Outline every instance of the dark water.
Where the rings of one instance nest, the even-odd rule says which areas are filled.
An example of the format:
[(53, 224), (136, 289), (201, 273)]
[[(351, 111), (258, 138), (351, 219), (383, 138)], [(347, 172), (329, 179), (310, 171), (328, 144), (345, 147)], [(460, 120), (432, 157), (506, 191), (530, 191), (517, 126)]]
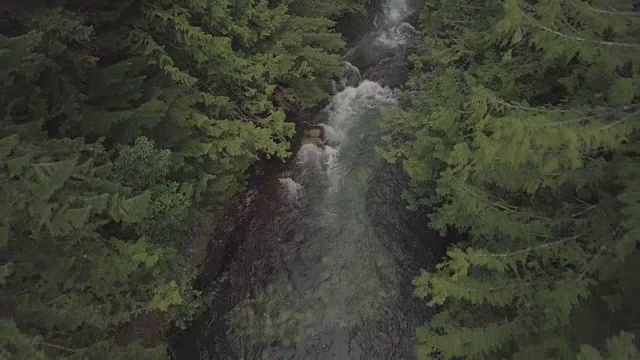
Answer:
[[(414, 359), (415, 327), (428, 319), (427, 306), (414, 298), (411, 280), (419, 270), (432, 264), (440, 243), (438, 238), (426, 229), (426, 215), (406, 211), (399, 195), (406, 183), (401, 170), (381, 162), (374, 153), (380, 138), (379, 124), (384, 112), (397, 108), (397, 90), (382, 85), (397, 83), (405, 59), (401, 56), (411, 44), (415, 29), (406, 21), (418, 10), (410, 0), (387, 0), (371, 31), (344, 57), (370, 72), (378, 66), (377, 81), (363, 80), (357, 67), (346, 61), (344, 78), (335, 84), (336, 93), (331, 103), (317, 119), (324, 130), (326, 146), (302, 145), (290, 169), (257, 185), (234, 204), (212, 240), (211, 253), (202, 278), (203, 288), (212, 294), (213, 310), (186, 331), (173, 339), (172, 350), (178, 359)], [(395, 71), (388, 71), (390, 64), (396, 64)]]

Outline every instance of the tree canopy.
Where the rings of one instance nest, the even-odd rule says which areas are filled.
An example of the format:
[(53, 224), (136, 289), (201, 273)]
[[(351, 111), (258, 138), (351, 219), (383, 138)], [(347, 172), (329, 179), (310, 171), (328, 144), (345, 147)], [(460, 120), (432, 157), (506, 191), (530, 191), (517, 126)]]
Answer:
[[(361, 2), (308, 0), (304, 6), (291, 0), (229, 0), (129, 1), (59, 0), (7, 4), (0, 28), (0, 60), (2, 64), (0, 102), (4, 111), (0, 131), (0, 206), (3, 214), (0, 225), (0, 279), (2, 283), (1, 358), (20, 359), (70, 358), (151, 359), (167, 356), (161, 344), (143, 344), (117, 335), (129, 322), (144, 314), (162, 314), (161, 321), (180, 325), (190, 320), (201, 306), (200, 294), (191, 287), (196, 271), (182, 253), (182, 245), (192, 230), (194, 214), (219, 207), (244, 187), (251, 166), (261, 157), (287, 158), (294, 124), (285, 118), (288, 110), (314, 108), (329, 98), (330, 82), (343, 71), (339, 54), (345, 44), (340, 34), (333, 31), (334, 21), (339, 15), (362, 10)], [(312, 7), (322, 8), (321, 12), (309, 12)]]
[(455, 0), (427, 2), (420, 21), (421, 38), (413, 58), (414, 69), (408, 84), (410, 107), (385, 119), (385, 146), (379, 151), (388, 161), (401, 162), (411, 180), (405, 196), (410, 206), (431, 208), (430, 225), (444, 234), (456, 230), (465, 235), (462, 240), (450, 245), (446, 257), (434, 271), (424, 272), (414, 280), (417, 295), (428, 299), (430, 305), (442, 305), (442, 310), (418, 332), (420, 358), (469, 358), (565, 359), (636, 358), (637, 350), (629, 350), (629, 333), (610, 340), (605, 356), (587, 345), (580, 350), (571, 328), (571, 312), (592, 295), (593, 289), (611, 279), (640, 242), (639, 170), (640, 84), (640, 14), (630, 1), (589, 1)]

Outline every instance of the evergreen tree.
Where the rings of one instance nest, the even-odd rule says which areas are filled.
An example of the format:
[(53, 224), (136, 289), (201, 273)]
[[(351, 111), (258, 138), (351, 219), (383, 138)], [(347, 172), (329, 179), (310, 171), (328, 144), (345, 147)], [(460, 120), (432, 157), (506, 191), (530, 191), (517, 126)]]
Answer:
[(289, 0), (288, 5), (293, 13), (300, 16), (309, 17), (321, 17), (331, 19), (350, 14), (365, 14), (366, 10), (365, 6), (370, 4), (371, 0), (301, 0), (297, 1)]
[(593, 285), (611, 275), (638, 246), (638, 132), (640, 125), (640, 20), (627, 1), (541, 1), (532, 3), (518, 0), (469, 2), (468, 0), (428, 2), (421, 20), (422, 40), (414, 57), (415, 70), (409, 83), (413, 96), (411, 109), (388, 118), (385, 124), (387, 146), (380, 153), (390, 161), (401, 160), (412, 181), (406, 197), (412, 207), (425, 206), (432, 208), (431, 226), (445, 233), (454, 227), (465, 234), (468, 239), (450, 246), (445, 260), (432, 272), (425, 272), (414, 280), (417, 295), (429, 298), (429, 304), (445, 306), (419, 333), (419, 353), (423, 359), (437, 354), (445, 358), (574, 358), (578, 348), (568, 338), (570, 313), (576, 305), (589, 296)]
[(358, 8), (359, 1), (306, 2), (321, 6), (322, 13), (310, 13), (308, 8), (288, 0), (190, 0), (145, 2), (84, 0), (29, 1), (23, 6), (10, 6), (2, 20), (0, 39), (3, 120), (0, 124), (0, 206), (3, 215), (0, 225), (0, 279), (2, 286), (1, 357), (18, 359), (61, 358), (157, 359), (164, 356), (164, 348), (117, 337), (119, 332), (138, 317), (158, 313), (163, 322), (183, 325), (192, 318), (199, 306), (198, 293), (190, 286), (196, 272), (180, 253), (182, 242), (189, 235), (192, 215), (200, 210), (195, 205), (216, 209), (242, 188), (251, 166), (261, 157), (286, 157), (294, 127), (284, 114), (291, 107), (312, 108), (329, 97), (330, 79), (341, 72), (339, 54), (345, 42), (333, 29), (333, 17)]
[[(287, 122), (282, 107), (312, 107), (329, 99), (330, 80), (340, 74), (342, 68), (338, 53), (344, 45), (341, 36), (331, 30), (334, 23), (326, 18), (301, 16), (289, 10), (290, 1), (247, 0), (243, 1), (203, 1), (186, 0), (133, 4), (127, 1), (56, 4), (39, 3), (13, 15), (21, 36), (3, 37), (3, 47), (12, 49), (6, 62), (16, 75), (6, 101), (12, 100), (8, 115), (38, 118), (46, 113), (45, 126), (53, 136), (85, 136), (93, 140), (106, 136), (108, 145), (131, 144), (138, 136), (147, 136), (160, 148), (172, 150), (171, 173), (193, 180), (197, 193), (207, 192), (219, 204), (242, 188), (248, 168), (261, 156), (288, 157), (288, 139), (294, 132), (293, 124)], [(336, 6), (332, 14), (345, 8)]]
[(640, 358), (640, 354), (634, 344), (634, 337), (631, 333), (621, 332), (620, 335), (613, 337), (607, 341), (606, 348), (606, 352), (604, 356), (595, 348), (586, 344), (581, 347), (577, 357), (578, 360), (631, 360)]
[(42, 358), (45, 353), (61, 358), (99, 358), (108, 354), (110, 358), (138, 356), (157, 359), (163, 348), (145, 350), (134, 344), (129, 348), (117, 348), (112, 336), (113, 330), (140, 314), (156, 311), (167, 313), (171, 321), (182, 323), (189, 320), (195, 309), (197, 293), (190, 286), (195, 273), (178, 254), (175, 249), (152, 244), (148, 238), (127, 236), (148, 213), (150, 198), (149, 191), (133, 192), (110, 179), (112, 165), (100, 143), (87, 144), (81, 139), (47, 139), (33, 131), (31, 139), (20, 129), (4, 127), (1, 132), (0, 153), (3, 221), (0, 233), (2, 272), (2, 307), (10, 320), (2, 320), (4, 351), (7, 358)]

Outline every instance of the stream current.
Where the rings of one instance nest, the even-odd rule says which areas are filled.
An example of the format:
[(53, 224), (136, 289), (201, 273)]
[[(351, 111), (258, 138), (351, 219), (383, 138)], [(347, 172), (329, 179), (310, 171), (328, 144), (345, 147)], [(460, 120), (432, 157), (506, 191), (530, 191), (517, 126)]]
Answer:
[[(330, 104), (317, 117), (316, 124), (323, 129), (325, 145), (303, 144), (290, 167), (278, 176), (247, 192), (214, 235), (212, 251), (234, 254), (229, 260), (211, 256), (204, 279), (216, 277), (216, 281), (202, 286), (212, 294), (213, 310), (201, 321), (172, 342), (173, 356), (180, 359), (414, 359), (415, 329), (428, 319), (427, 306), (414, 298), (411, 282), (419, 270), (433, 263), (435, 235), (427, 231), (425, 214), (407, 212), (401, 199), (401, 192), (406, 184), (401, 169), (381, 162), (374, 149), (380, 142), (380, 121), (384, 112), (397, 108), (397, 90), (382, 85), (397, 74), (385, 73), (389, 63), (394, 63), (394, 68), (406, 68), (406, 51), (411, 44), (415, 31), (406, 20), (418, 10), (416, 3), (409, 0), (386, 0), (369, 33), (345, 55), (345, 74), (334, 86), (335, 94)], [(378, 63), (377, 82), (362, 78), (358, 67), (375, 70)], [(230, 244), (216, 248), (216, 244)]]

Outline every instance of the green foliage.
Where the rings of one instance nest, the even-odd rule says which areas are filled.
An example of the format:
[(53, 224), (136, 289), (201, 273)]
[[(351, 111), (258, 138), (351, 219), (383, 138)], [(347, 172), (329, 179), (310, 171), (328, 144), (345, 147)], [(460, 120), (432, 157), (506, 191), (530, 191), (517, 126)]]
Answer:
[[(69, 139), (34, 141), (21, 141), (13, 135), (2, 139), (5, 146), (0, 159), (4, 222), (6, 229), (6, 242), (2, 244), (3, 284), (3, 307), (11, 309), (13, 322), (3, 324), (12, 334), (10, 347), (24, 356), (37, 356), (43, 346), (76, 354), (81, 350), (68, 351), (64, 349), (83, 349), (81, 359), (105, 345), (114, 329), (130, 320), (134, 316), (152, 311), (164, 311), (184, 305), (192, 308), (180, 318), (169, 318), (180, 323), (190, 319), (195, 310), (186, 300), (198, 295), (189, 285), (196, 273), (172, 248), (153, 245), (143, 238), (116, 238), (128, 233), (104, 229), (133, 228), (148, 216), (150, 204), (148, 192), (129, 195), (125, 187), (111, 180), (104, 150), (99, 144), (85, 145), (82, 139)], [(35, 336), (43, 340), (29, 348), (24, 348), (25, 340)]]
[(118, 339), (120, 329), (148, 314), (159, 315), (163, 322), (184, 326), (200, 308), (199, 293), (190, 286), (196, 271), (180, 253), (194, 228), (194, 214), (208, 218), (203, 208), (216, 209), (243, 188), (250, 168), (260, 157), (289, 157), (289, 141), (295, 125), (286, 121), (285, 110), (314, 107), (329, 98), (330, 80), (341, 73), (342, 37), (333, 31), (333, 18), (363, 9), (360, 1), (221, 0), (72, 2), (59, 0), (46, 2), (37, 1), (9, 9), (0, 37), (0, 61), (5, 66), (1, 74), (0, 104), (4, 110), (0, 133), (0, 211), (0, 281), (4, 321), (0, 322), (3, 358), (64, 358), (155, 359), (165, 357), (163, 346), (146, 349), (131, 339)]
[(169, 171), (171, 150), (155, 150), (153, 142), (145, 137), (141, 137), (136, 140), (134, 145), (125, 147), (118, 153), (118, 156), (114, 162), (114, 173), (117, 180), (124, 185), (131, 187), (136, 190), (145, 189), (164, 180)]
[(603, 354), (593, 347), (589, 345), (582, 345), (577, 357), (578, 360), (629, 360), (638, 359), (640, 356), (638, 350), (634, 344), (634, 335), (626, 332), (621, 332), (620, 335), (611, 338), (607, 341), (605, 354)]
[(3, 359), (9, 359), (26, 360), (30, 359), (39, 360), (47, 359), (46, 354), (38, 349), (36, 345), (39, 339), (34, 339), (20, 332), (13, 321), (0, 319), (0, 357)]
[(323, 17), (333, 19), (348, 14), (364, 14), (366, 10), (365, 6), (369, 4), (372, 0), (298, 0), (300, 1), (289, 0), (289, 6), (294, 14), (309, 17)]
[(120, 347), (113, 343), (108, 341), (101, 342), (90, 348), (73, 348), (54, 343), (44, 341), (41, 337), (30, 337), (21, 332), (13, 321), (4, 320), (0, 320), (0, 355), (2, 359), (31, 360), (40, 360), (49, 359), (47, 352), (56, 354), (54, 358), (77, 359), (116, 359), (120, 360), (135, 359), (151, 360), (164, 359), (168, 359), (166, 352), (163, 348), (159, 347), (153, 348), (144, 348), (139, 344), (135, 343), (125, 347)]
[(139, 227), (142, 233), (157, 241), (175, 244), (177, 240), (187, 237), (188, 225), (192, 223), (187, 222), (192, 203), (193, 189), (191, 185), (186, 183), (180, 184), (174, 182), (164, 185), (160, 185), (153, 188), (151, 201), (148, 207), (149, 213), (141, 222)]
[(444, 234), (454, 228), (466, 234), (466, 240), (452, 245), (436, 271), (422, 273), (415, 279), (416, 293), (434, 305), (444, 305), (444, 310), (419, 332), (421, 357), (466, 358), (574, 358), (578, 344), (572, 344), (567, 336), (571, 311), (590, 295), (594, 285), (610, 276), (638, 246), (638, 131), (640, 127), (640, 62), (640, 17), (634, 15), (629, 2), (543, 1), (534, 3), (517, 0), (473, 2), (460, 0), (428, 2), (420, 22), (423, 36), (413, 57), (414, 71), (408, 84), (412, 94), (411, 107), (384, 120), (386, 146), (379, 151), (388, 161), (401, 161), (411, 180), (406, 196), (410, 206), (432, 208), (431, 226)]
[(171, 151), (156, 149), (153, 142), (145, 137), (136, 138), (134, 146), (123, 146), (114, 162), (114, 178), (122, 184), (127, 186), (136, 191), (146, 190), (146, 202), (144, 206), (146, 213), (136, 226), (140, 235), (145, 236), (158, 242), (176, 245), (182, 245), (182, 240), (188, 236), (188, 225), (194, 225), (186, 221), (192, 206), (192, 201), (194, 193), (193, 186), (189, 183), (166, 182), (170, 166)]
[[(56, 136), (87, 136), (92, 139), (106, 137), (112, 145), (128, 145), (143, 135), (163, 151), (171, 150), (170, 173), (192, 182), (197, 193), (213, 194), (220, 204), (242, 188), (248, 168), (261, 156), (288, 157), (288, 138), (293, 134), (294, 126), (287, 122), (283, 111), (293, 107), (312, 107), (329, 98), (330, 80), (341, 73), (341, 65), (338, 53), (344, 45), (341, 36), (332, 30), (334, 22), (320, 16), (334, 16), (361, 7), (358, 3), (344, 1), (329, 5), (323, 14), (305, 14), (307, 7), (290, 7), (291, 1), (248, 0), (239, 2), (182, 0), (178, 2), (164, 1), (131, 6), (125, 1), (87, 4), (81, 8), (62, 4), (32, 8), (13, 14), (23, 35), (1, 38), (3, 47), (11, 50), (2, 54), (10, 68), (6, 79), (12, 86), (3, 90), (7, 105), (6, 118), (13, 121), (39, 121)], [(165, 169), (165, 159), (145, 157), (149, 146), (141, 143), (131, 150), (139, 154), (124, 153), (117, 167), (118, 172), (142, 177), (132, 187), (145, 187), (143, 177)], [(159, 162), (148, 169), (131, 169), (133, 157), (140, 161)]]
[(293, 16), (288, 19), (281, 32), (279, 40), (267, 48), (267, 55), (275, 60), (278, 67), (272, 73), (273, 79), (289, 87), (281, 93), (286, 102), (293, 103), (304, 108), (308, 108), (329, 100), (330, 96), (329, 89), (330, 80), (339, 76), (343, 70), (340, 58), (331, 54), (343, 48), (345, 44), (341, 36), (330, 31), (334, 23), (326, 18), (309, 18)]

